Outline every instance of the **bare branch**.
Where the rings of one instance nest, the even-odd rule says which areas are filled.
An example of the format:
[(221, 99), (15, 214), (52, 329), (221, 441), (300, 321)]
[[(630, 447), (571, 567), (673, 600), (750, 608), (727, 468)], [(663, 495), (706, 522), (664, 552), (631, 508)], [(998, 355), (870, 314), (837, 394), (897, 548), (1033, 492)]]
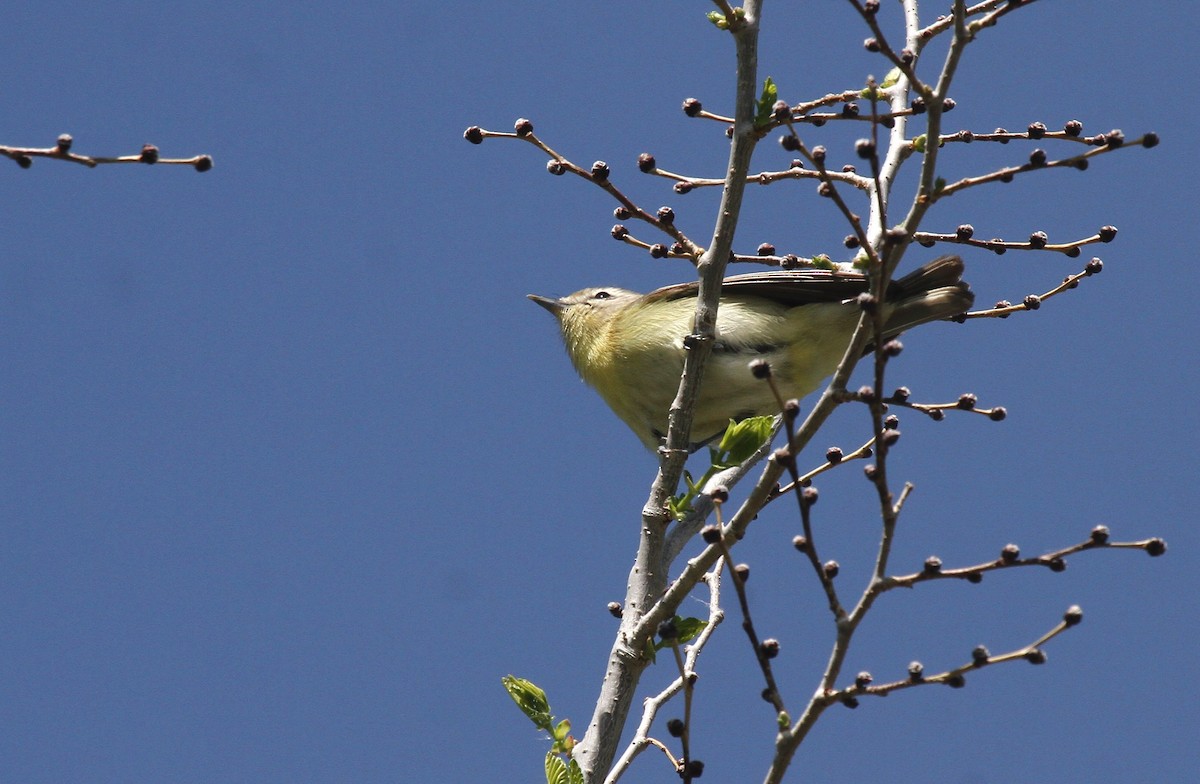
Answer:
[[(491, 131), (475, 126), (469, 127), (464, 133), (464, 138), (477, 145), (487, 138), (506, 138), (523, 140), (543, 151), (551, 159), (547, 165), (548, 172), (556, 176), (569, 172), (601, 188), (619, 202), (618, 214), (620, 219), (636, 218), (649, 224), (671, 237), (679, 247), (674, 256), (696, 260), (704, 251), (683, 234), (674, 224), (674, 213), (665, 207), (653, 213), (638, 206), (611, 182), (609, 165), (603, 161), (596, 161), (588, 170), (574, 163), (550, 147), (534, 133), (532, 121), (521, 117), (515, 123), (515, 131), (511, 133)], [(613, 237), (624, 239), (614, 226)], [(665, 251), (660, 257), (667, 256)]]

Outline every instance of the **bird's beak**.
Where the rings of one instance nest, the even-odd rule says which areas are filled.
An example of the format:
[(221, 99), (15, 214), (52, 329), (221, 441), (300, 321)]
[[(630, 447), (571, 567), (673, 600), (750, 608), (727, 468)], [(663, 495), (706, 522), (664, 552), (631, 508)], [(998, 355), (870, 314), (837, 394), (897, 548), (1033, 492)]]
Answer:
[(563, 302), (558, 299), (545, 297), (533, 294), (530, 294), (526, 297), (541, 306), (557, 317), (561, 314), (565, 306)]

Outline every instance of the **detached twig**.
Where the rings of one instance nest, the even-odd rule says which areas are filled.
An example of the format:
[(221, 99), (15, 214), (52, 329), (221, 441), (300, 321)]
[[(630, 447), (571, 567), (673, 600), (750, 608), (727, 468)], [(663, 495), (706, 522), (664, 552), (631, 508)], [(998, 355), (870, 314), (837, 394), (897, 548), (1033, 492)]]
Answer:
[(73, 137), (68, 134), (63, 134), (58, 137), (55, 147), (43, 148), (0, 146), (0, 154), (14, 160), (21, 168), (29, 169), (35, 157), (61, 160), (79, 164), (92, 168), (104, 164), (125, 164), (132, 163), (193, 166), (198, 172), (206, 172), (213, 168), (213, 158), (208, 154), (194, 156), (190, 158), (162, 158), (156, 146), (149, 144), (144, 145), (139, 153), (131, 155), (112, 157), (87, 156), (72, 152)]

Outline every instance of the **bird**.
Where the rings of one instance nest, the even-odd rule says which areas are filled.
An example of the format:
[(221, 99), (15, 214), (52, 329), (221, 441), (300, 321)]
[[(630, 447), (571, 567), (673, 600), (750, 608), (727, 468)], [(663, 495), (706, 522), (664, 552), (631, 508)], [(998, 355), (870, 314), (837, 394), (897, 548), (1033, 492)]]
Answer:
[[(723, 434), (730, 420), (780, 413), (778, 403), (769, 386), (753, 376), (748, 363), (765, 359), (783, 398), (803, 398), (836, 370), (863, 310), (858, 296), (869, 291), (869, 277), (857, 271), (805, 269), (733, 275), (722, 282), (712, 353), (704, 369), (693, 418), (692, 452)], [(668, 410), (678, 390), (685, 354), (685, 337), (692, 333), (699, 282), (666, 286), (645, 294), (614, 287), (589, 287), (559, 299), (531, 294), (527, 297), (556, 316), (567, 352), (576, 370), (648, 449), (657, 450), (666, 435)], [(952, 318), (969, 311), (975, 297), (962, 278), (964, 263), (957, 255), (945, 255), (888, 284), (882, 305), (884, 341), (925, 322)]]

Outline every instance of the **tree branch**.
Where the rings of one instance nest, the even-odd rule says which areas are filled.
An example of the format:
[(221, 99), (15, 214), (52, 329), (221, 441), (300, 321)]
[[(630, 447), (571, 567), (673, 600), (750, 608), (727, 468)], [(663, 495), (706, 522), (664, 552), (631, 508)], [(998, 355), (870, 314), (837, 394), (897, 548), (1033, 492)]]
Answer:
[(667, 572), (663, 559), (666, 530), (671, 520), (667, 504), (678, 486), (687, 456), (694, 405), (707, 358), (713, 342), (721, 280), (730, 257), (750, 160), (759, 136), (754, 124), (758, 94), (757, 49), (761, 0), (747, 0), (740, 21), (728, 28), (735, 42), (737, 61), (735, 120), (726, 181), (711, 243), (697, 264), (700, 280), (693, 333), (685, 340), (687, 351), (679, 390), (669, 412), (666, 446), (660, 450), (660, 468), (642, 512), (642, 526), (638, 551), (631, 573), (621, 626), (610, 653), (598, 702), (585, 735), (574, 750), (587, 782), (600, 781), (611, 766), (641, 674), (649, 663), (644, 650), (650, 639), (644, 618), (664, 594)]

